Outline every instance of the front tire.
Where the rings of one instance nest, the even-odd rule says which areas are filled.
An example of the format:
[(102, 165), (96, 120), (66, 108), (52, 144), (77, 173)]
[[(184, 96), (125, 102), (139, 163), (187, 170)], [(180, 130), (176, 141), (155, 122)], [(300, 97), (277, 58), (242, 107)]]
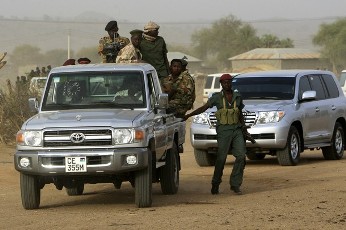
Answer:
[(21, 195), (22, 205), (26, 210), (38, 209), (40, 204), (40, 191), (39, 180), (37, 176), (20, 173), (20, 183)]
[(325, 159), (328, 160), (338, 160), (342, 158), (343, 157), (344, 149), (345, 142), (344, 131), (340, 123), (336, 122), (333, 133), (332, 141), (331, 142), (331, 146), (325, 147), (322, 148), (322, 152)]
[(214, 166), (216, 161), (216, 154), (209, 154), (207, 150), (195, 149), (194, 148), (194, 153), (195, 159), (198, 165), (202, 167), (209, 166)]
[(161, 189), (163, 194), (175, 194), (178, 192), (179, 184), (179, 156), (178, 149), (176, 143), (173, 143), (172, 149), (171, 149), (167, 152), (165, 161), (166, 161), (164, 166), (160, 168), (160, 179)]
[(152, 205), (152, 153), (150, 149), (148, 149), (148, 164), (147, 168), (137, 171), (135, 175), (135, 203), (138, 208), (142, 208), (149, 207)]
[(285, 166), (294, 166), (298, 164), (300, 157), (301, 147), (300, 140), (300, 136), (298, 131), (296, 127), (292, 126), (291, 126), (288, 134), (286, 147), (284, 149), (280, 150), (277, 151), (277, 158), (280, 165)]

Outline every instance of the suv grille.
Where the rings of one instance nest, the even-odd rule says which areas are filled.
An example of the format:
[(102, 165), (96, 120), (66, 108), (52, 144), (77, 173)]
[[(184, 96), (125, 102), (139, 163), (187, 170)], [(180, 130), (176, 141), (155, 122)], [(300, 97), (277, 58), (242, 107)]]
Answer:
[[(49, 131), (45, 131), (43, 135), (44, 137), (44, 147), (52, 147), (75, 146), (97, 146), (112, 145), (112, 130), (108, 129), (102, 130), (63, 130)], [(76, 141), (72, 138), (71, 138), (72, 134), (77, 134), (83, 138)]]
[[(247, 112), (243, 112), (243, 113), (245, 120), (245, 125), (248, 126), (253, 126), (255, 122), (256, 118), (256, 114), (257, 113), (253, 112), (245, 111)], [(210, 112), (209, 115), (209, 121), (211, 126), (214, 127), (216, 126), (216, 122), (217, 122), (215, 115), (215, 112)]]

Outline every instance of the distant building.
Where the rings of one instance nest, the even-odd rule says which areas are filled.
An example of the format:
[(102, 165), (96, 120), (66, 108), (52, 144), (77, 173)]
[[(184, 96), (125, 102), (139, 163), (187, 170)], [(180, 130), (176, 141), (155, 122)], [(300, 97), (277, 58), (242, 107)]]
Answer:
[(327, 60), (320, 58), (320, 53), (309, 49), (291, 48), (258, 48), (242, 54), (229, 58), (231, 67), (234, 72), (245, 72), (262, 70), (279, 69), (331, 69), (331, 67)]

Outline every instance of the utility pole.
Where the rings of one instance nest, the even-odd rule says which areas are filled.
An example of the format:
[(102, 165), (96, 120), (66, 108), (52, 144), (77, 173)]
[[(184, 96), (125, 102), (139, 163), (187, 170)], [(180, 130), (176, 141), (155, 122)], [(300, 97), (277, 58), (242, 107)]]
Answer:
[(70, 39), (71, 31), (69, 28), (68, 33), (68, 41), (67, 39), (68, 44), (66, 45), (68, 45), (67, 50), (68, 48), (68, 55), (67, 59), (70, 59)]

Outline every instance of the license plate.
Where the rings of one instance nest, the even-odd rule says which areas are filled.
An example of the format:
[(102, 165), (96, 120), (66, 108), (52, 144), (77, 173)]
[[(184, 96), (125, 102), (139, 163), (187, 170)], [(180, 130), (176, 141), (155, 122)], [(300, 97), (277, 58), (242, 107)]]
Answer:
[(86, 157), (65, 157), (65, 172), (85, 172), (87, 171), (86, 162)]

